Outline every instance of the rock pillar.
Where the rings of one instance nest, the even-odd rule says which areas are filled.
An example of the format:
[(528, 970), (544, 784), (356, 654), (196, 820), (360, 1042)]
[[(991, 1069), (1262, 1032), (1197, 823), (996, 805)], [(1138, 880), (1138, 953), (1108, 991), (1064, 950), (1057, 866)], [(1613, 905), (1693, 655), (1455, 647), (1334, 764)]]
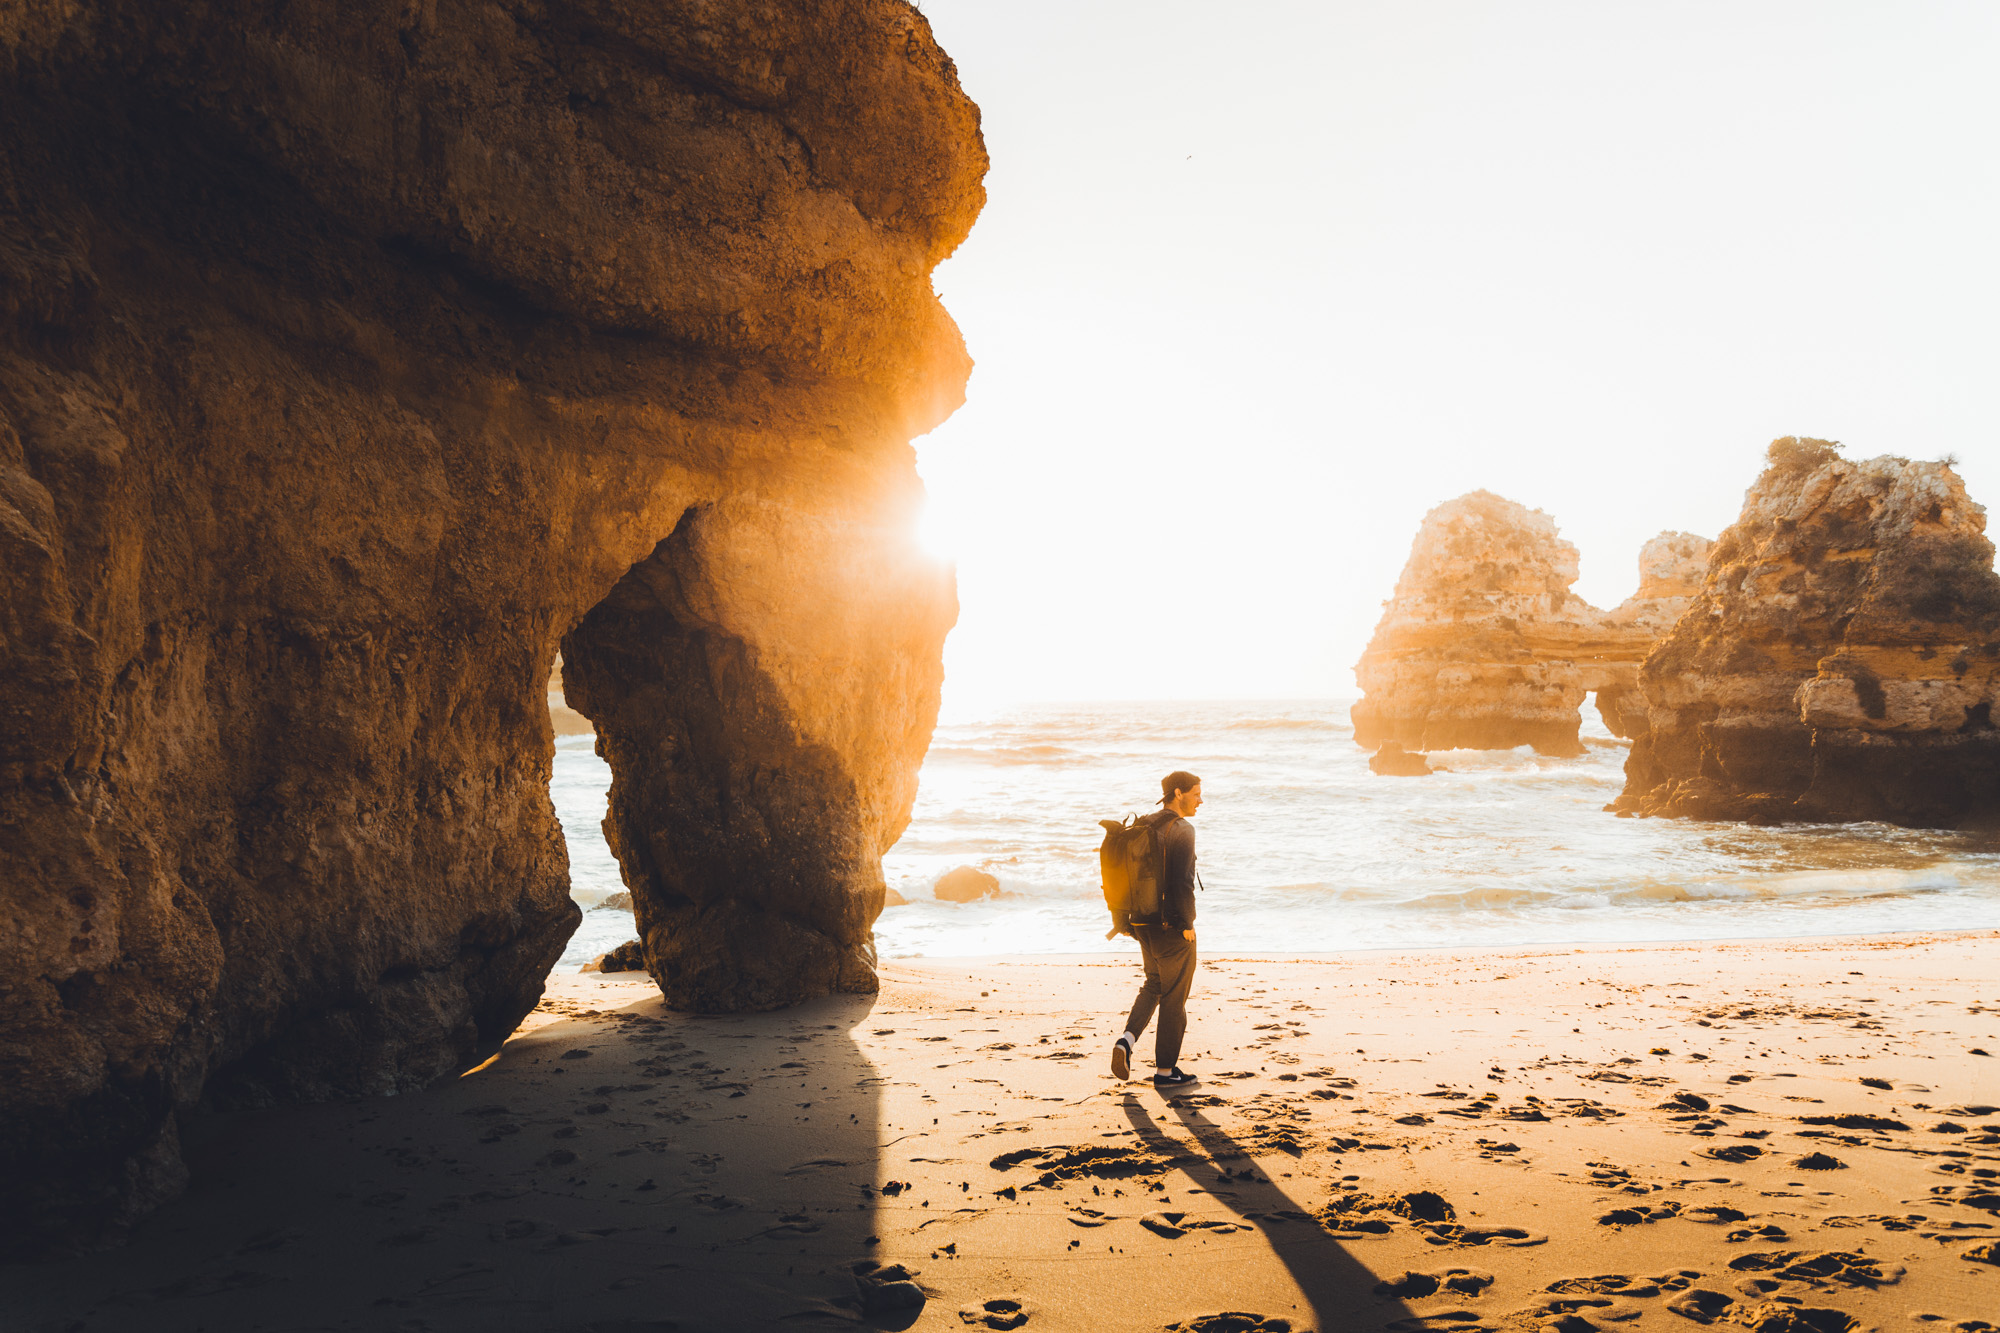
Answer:
[(1972, 502), (1950, 464), (1889, 457), (1850, 461), (1827, 441), (1786, 437), (1771, 444), (1765, 469), (1748, 492), (1740, 519), (1718, 539), (1708, 580), (1672, 632), (1645, 662), (1640, 682), (1652, 726), (1628, 760), (1626, 790), (1614, 807), (1626, 812), (1744, 820), (1879, 820), (1917, 827), (1990, 823), (2000, 813), (2000, 738), (1991, 717), (2000, 682), (2000, 588), (1982, 506)]
[(933, 729), (941, 684), (941, 645), (956, 612), (949, 573), (914, 547), (908, 515), (831, 512), (746, 501), (690, 510), (670, 537), (628, 573), (564, 641), (569, 698), (597, 726), (599, 749), (615, 772), (605, 829), (632, 892), (648, 966), (671, 1005), (702, 1011), (765, 1009), (827, 992), (875, 990), (871, 925), (884, 903), (881, 857), (902, 833), (914, 798), (916, 774)]
[(1526, 744), (1550, 756), (1579, 755), (1580, 704), (1595, 691), (1602, 715), (1616, 735), (1636, 735), (1646, 726), (1637, 691), (1638, 664), (1699, 583), (1709, 543), (1689, 533), (1661, 533), (1641, 553), (1641, 587), (1635, 596), (1611, 612), (1600, 611), (1569, 591), (1579, 573), (1576, 547), (1561, 538), (1550, 516), (1481, 490), (1442, 504), (1425, 516), (1410, 557), (1355, 673), (1366, 696), (1352, 710), (1356, 742), (1372, 749), (1391, 741), (1407, 750), (1504, 749)]

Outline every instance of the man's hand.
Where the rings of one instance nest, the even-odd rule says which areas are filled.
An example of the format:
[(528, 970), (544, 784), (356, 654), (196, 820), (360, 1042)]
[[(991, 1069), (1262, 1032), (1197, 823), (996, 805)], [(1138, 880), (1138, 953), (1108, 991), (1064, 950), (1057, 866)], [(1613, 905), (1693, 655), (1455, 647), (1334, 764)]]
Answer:
[(1185, 939), (1192, 941), (1196, 938), (1196, 932), (1192, 928), (1186, 929), (1182, 932)]

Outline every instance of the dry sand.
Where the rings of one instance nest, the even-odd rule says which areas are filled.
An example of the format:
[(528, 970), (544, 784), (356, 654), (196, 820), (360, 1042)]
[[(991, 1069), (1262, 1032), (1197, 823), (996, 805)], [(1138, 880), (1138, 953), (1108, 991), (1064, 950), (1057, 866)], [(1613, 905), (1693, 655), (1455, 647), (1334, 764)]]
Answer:
[(1851, 1328), (1988, 1330), (2000, 1321), (2000, 1057), (2000, 933), (1820, 941), (1356, 954), (1205, 962), (1196, 987), (1186, 1064), (1207, 1082), (1173, 1098), (1110, 1080), (1106, 1051), (1137, 977), (1131, 955), (891, 963), (879, 997), (831, 1000), (774, 1015), (704, 1018), (666, 1012), (644, 976), (558, 976), (543, 1007), (487, 1066), (418, 1096), (200, 1118), (187, 1129), (195, 1185), (117, 1251), (0, 1272), (0, 1307), (7, 1330), (688, 1330), (837, 1326), (901, 1328), (1458, 1330), (1634, 1328), (1819, 1333)]

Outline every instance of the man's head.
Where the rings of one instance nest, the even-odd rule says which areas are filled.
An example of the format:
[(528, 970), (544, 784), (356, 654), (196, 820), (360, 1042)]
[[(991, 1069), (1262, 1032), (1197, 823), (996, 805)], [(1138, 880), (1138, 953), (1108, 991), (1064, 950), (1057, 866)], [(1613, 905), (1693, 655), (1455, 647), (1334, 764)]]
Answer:
[(1200, 777), (1183, 770), (1177, 770), (1161, 780), (1163, 795), (1159, 803), (1183, 817), (1193, 817), (1202, 802)]

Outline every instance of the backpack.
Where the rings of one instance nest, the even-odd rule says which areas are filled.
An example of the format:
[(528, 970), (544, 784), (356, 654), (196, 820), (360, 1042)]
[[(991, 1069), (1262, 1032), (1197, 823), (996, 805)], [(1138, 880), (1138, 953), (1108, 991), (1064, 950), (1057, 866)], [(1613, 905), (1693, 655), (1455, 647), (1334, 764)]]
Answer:
[(1157, 829), (1172, 813), (1163, 811), (1143, 816), (1129, 816), (1123, 821), (1105, 819), (1099, 821), (1106, 833), (1100, 847), (1100, 866), (1103, 895), (1112, 917), (1112, 927), (1106, 934), (1107, 939), (1130, 933), (1131, 918), (1158, 918), (1162, 905), (1163, 859)]

